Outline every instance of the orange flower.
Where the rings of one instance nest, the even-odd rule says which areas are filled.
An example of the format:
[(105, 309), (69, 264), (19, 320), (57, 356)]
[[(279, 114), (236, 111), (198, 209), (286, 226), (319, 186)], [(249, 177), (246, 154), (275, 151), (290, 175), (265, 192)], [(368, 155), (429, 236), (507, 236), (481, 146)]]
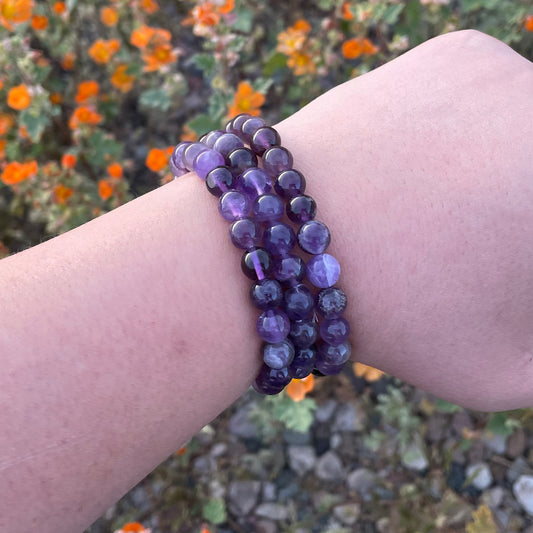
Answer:
[(56, 200), (58, 204), (65, 204), (67, 199), (71, 197), (74, 191), (70, 188), (62, 184), (60, 184), (55, 187), (54, 192)]
[(100, 17), (103, 24), (109, 27), (115, 26), (117, 24), (119, 17), (117, 10), (115, 8), (108, 6), (101, 8)]
[(280, 52), (289, 56), (303, 48), (306, 38), (305, 33), (299, 30), (292, 28), (288, 28), (285, 32), (281, 32), (277, 37), (278, 43), (276, 50)]
[(185, 454), (187, 450), (187, 447), (185, 446), (183, 446), (175, 452), (175, 455), (181, 456)]
[(128, 523), (123, 526), (120, 531), (122, 533), (142, 533), (149, 532), (142, 524), (135, 522), (131, 523)]
[(96, 97), (99, 93), (100, 88), (98, 82), (94, 80), (90, 80), (79, 83), (75, 100), (78, 103), (84, 103), (91, 98)]
[(311, 374), (305, 378), (301, 379), (292, 379), (286, 389), (287, 393), (292, 400), (296, 402), (303, 400), (305, 398), (306, 394), (312, 391), (314, 387), (314, 378), (313, 374)]
[(200, 532), (201, 533), (211, 533), (211, 532), (206, 526), (202, 526), (202, 528)]
[(119, 179), (123, 177), (123, 168), (119, 163), (115, 162), (116, 163), (113, 163), (107, 167), (107, 171), (110, 176), (115, 179)]
[(27, 21), (31, 18), (33, 6), (33, 0), (0, 0), (0, 23), (9, 30), (13, 30), (14, 29), (13, 25), (23, 23)]
[(156, 71), (163, 66), (173, 62), (177, 59), (177, 53), (172, 48), (170, 44), (160, 44), (154, 48), (151, 52), (145, 52), (142, 57), (145, 62), (145, 65), (142, 71), (149, 72)]
[(132, 88), (136, 77), (127, 73), (128, 66), (123, 64), (117, 66), (111, 78), (111, 82), (113, 86), (122, 92), (125, 93), (129, 92)]
[(237, 91), (235, 95), (233, 104), (230, 107), (228, 115), (235, 116), (241, 113), (247, 113), (256, 116), (260, 114), (260, 107), (264, 104), (265, 98), (263, 94), (254, 91), (251, 85), (247, 82), (240, 82)]
[(61, 63), (62, 68), (65, 70), (73, 70), (74, 68), (75, 61), (76, 57), (74, 53), (71, 52), (67, 52), (63, 57)]
[(354, 38), (344, 42), (342, 46), (342, 53), (345, 58), (350, 59), (354, 59), (358, 57), (362, 54), (362, 47), (359, 39)]
[(364, 379), (370, 382), (378, 381), (385, 374), (380, 370), (357, 362), (353, 364), (353, 368), (354, 374), (358, 377), (364, 377)]
[(187, 141), (193, 142), (197, 140), (197, 136), (196, 132), (191, 129), (188, 125), (184, 125), (180, 136), (180, 141), (184, 142)]
[(10, 108), (17, 110), (21, 110), (26, 109), (30, 105), (31, 101), (31, 96), (28, 91), (27, 87), (23, 83), (10, 89), (8, 96), (7, 103)]
[(372, 43), (369, 39), (365, 38), (364, 37), (362, 44), (362, 52), (363, 54), (372, 55), (376, 54), (379, 50), (379, 48)]
[(2, 162), (5, 158), (5, 148), (7, 143), (6, 139), (0, 139), (0, 160), (2, 160)]
[(0, 79), (0, 90), (3, 88), (4, 84), (3, 80)]
[(58, 104), (62, 103), (63, 99), (63, 98), (62, 94), (58, 93), (51, 93), (49, 97), (51, 103), (54, 104)]
[(93, 43), (88, 52), (91, 58), (97, 63), (104, 64), (108, 63), (114, 54), (119, 50), (120, 46), (120, 41), (117, 39), (112, 39), (107, 41), (102, 39), (99, 39)]
[(151, 170), (155, 172), (159, 172), (167, 167), (169, 157), (168, 153), (164, 150), (156, 148), (152, 148), (149, 152), (145, 161), (146, 166)]
[(35, 160), (25, 163), (14, 161), (8, 164), (3, 171), (0, 178), (6, 185), (13, 185), (24, 181), (37, 173), (38, 168)]
[(212, 2), (208, 1), (194, 7), (191, 12), (191, 16), (183, 21), (184, 25), (191, 24), (205, 26), (213, 26), (217, 25), (220, 21), (220, 15)]
[(43, 15), (34, 15), (31, 20), (31, 26), (34, 30), (39, 31), (40, 31), (44, 30), (48, 28), (49, 22), (47, 17)]
[(152, 14), (158, 11), (159, 10), (159, 6), (156, 0), (141, 0), (139, 6), (141, 10), (148, 14)]
[(354, 19), (354, 15), (351, 11), (350, 4), (349, 2), (345, 2), (342, 6), (342, 18), (345, 20), (352, 20)]
[(143, 48), (147, 46), (155, 32), (154, 28), (144, 25), (132, 31), (130, 38), (130, 43), (139, 48)]
[(308, 33), (311, 31), (311, 27), (309, 23), (304, 19), (299, 19), (293, 24), (292, 28), (293, 30), (300, 31), (304, 33)]
[(301, 52), (297, 52), (292, 55), (288, 58), (287, 64), (293, 71), (296, 76), (303, 75), (310, 73), (311, 74), (316, 71), (316, 65), (313, 60), (311, 55), (307, 53)]
[(98, 193), (102, 200), (106, 201), (108, 199), (112, 196), (113, 192), (113, 188), (109, 180), (107, 179), (103, 179), (98, 181)]
[(533, 15), (529, 15), (526, 19), (524, 25), (525, 29), (531, 32), (533, 32)]
[(72, 169), (76, 165), (77, 159), (76, 155), (69, 153), (67, 153), (62, 156), (61, 161), (61, 166), (64, 168), (68, 169)]
[(222, 14), (227, 14), (234, 10), (235, 4), (235, 0), (226, 0), (224, 4), (218, 8), (218, 12)]
[(103, 117), (91, 108), (87, 106), (81, 106), (76, 108), (70, 118), (69, 123), (69, 127), (74, 130), (79, 128), (82, 124), (89, 125), (96, 125), (100, 123), (103, 119)]
[(31, 140), (27, 130), (27, 128), (25, 125), (21, 125), (18, 129), (18, 135), (23, 139), (27, 140)]
[(53, 11), (57, 14), (59, 15), (64, 13), (66, 10), (66, 6), (65, 2), (61, 1), (57, 1), (54, 5), (53, 7)]
[(11, 129), (14, 123), (14, 120), (12, 116), (7, 114), (4, 114), (0, 112), (0, 136), (6, 135)]

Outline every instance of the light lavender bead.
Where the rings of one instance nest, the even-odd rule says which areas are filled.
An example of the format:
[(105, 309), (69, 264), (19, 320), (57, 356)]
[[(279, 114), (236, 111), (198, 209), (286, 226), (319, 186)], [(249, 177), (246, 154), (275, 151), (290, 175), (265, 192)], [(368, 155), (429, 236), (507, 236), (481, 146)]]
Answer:
[(234, 221), (246, 217), (250, 210), (250, 201), (246, 195), (238, 191), (227, 191), (219, 198), (219, 211), (223, 218), (229, 221)]
[(263, 169), (256, 167), (249, 168), (242, 173), (238, 179), (238, 186), (240, 190), (249, 196), (252, 201), (259, 196), (268, 193), (272, 190), (272, 179)]
[(184, 165), (183, 158), (183, 153), (186, 148), (192, 143), (189, 142), (182, 142), (177, 145), (174, 149), (171, 155), (169, 162), (169, 167), (176, 177), (184, 174), (188, 172)]
[(213, 148), (215, 143), (217, 139), (225, 133), (224, 131), (220, 130), (213, 130), (206, 135), (204, 140), (203, 141), (209, 148)]
[(307, 264), (307, 277), (314, 286), (320, 288), (327, 288), (333, 286), (338, 281), (340, 274), (340, 264), (332, 255), (325, 253), (313, 256)]
[(212, 149), (207, 149), (206, 151), (200, 152), (193, 162), (193, 170), (200, 178), (205, 179), (208, 173), (215, 168), (224, 165), (224, 157), (218, 152)]
[(194, 161), (199, 154), (204, 151), (208, 150), (207, 146), (199, 142), (195, 142), (188, 145), (185, 149), (182, 158), (183, 162), (183, 166), (188, 170), (192, 172), (193, 168)]
[(290, 329), (290, 321), (286, 313), (280, 310), (274, 309), (270, 309), (263, 312), (257, 319), (256, 328), (261, 338), (267, 342), (274, 343), (282, 342), (288, 336)]

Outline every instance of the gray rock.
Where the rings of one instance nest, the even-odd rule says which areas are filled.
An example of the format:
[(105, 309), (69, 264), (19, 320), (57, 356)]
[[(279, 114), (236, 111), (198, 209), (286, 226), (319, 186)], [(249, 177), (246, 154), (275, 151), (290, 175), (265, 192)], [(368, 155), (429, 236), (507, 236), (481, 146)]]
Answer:
[(315, 473), (318, 478), (324, 481), (337, 481), (342, 480), (345, 476), (345, 470), (339, 457), (334, 451), (328, 451), (317, 460), (315, 468)]
[(509, 524), (510, 518), (510, 513), (502, 509), (495, 509), (494, 514), (496, 519), (501, 525), (504, 529), (504, 531), (507, 531), (507, 528)]
[(491, 433), (486, 433), (483, 437), (483, 441), (488, 449), (489, 449), (495, 453), (500, 455), (505, 453), (507, 437), (503, 435), (499, 434)]
[(288, 446), (288, 455), (290, 468), (297, 474), (301, 476), (313, 469), (316, 463), (316, 454), (314, 448), (311, 446)]
[(351, 403), (347, 403), (341, 405), (337, 411), (332, 427), (332, 432), (347, 431), (362, 431), (365, 426), (366, 414), (359, 404)]
[(511, 465), (508, 470), (506, 474), (507, 480), (511, 483), (515, 482), (521, 475), (529, 471), (529, 466), (526, 460), (522, 457), (518, 457)]
[(318, 491), (311, 494), (314, 508), (320, 513), (328, 512), (331, 508), (342, 501), (342, 497), (338, 494), (333, 494), (322, 491)]
[(256, 505), (261, 489), (261, 483), (258, 481), (232, 481), (229, 486), (229, 508), (232, 513), (238, 516), (244, 516), (249, 514)]
[(428, 418), (427, 423), (427, 437), (430, 442), (437, 442), (443, 439), (445, 436), (448, 423), (446, 419), (443, 415), (434, 414)]
[(365, 500), (371, 499), (371, 493), (376, 485), (377, 477), (375, 473), (365, 468), (358, 468), (350, 473), (347, 478), (347, 485), (350, 490), (358, 492)]
[(288, 519), (289, 514), (287, 508), (281, 504), (267, 502), (269, 503), (263, 503), (258, 506), (255, 511), (256, 515), (261, 517), (276, 521), (280, 521)]
[(278, 532), (278, 528), (275, 522), (273, 522), (269, 520), (258, 520), (255, 524), (255, 531), (258, 533), (276, 533)]
[(520, 456), (524, 453), (526, 445), (526, 436), (524, 431), (519, 428), (508, 438), (507, 443), (507, 455), (513, 458), (516, 458)]
[(210, 452), (211, 457), (215, 458), (215, 459), (222, 456), (226, 454), (228, 448), (227, 444), (223, 442), (219, 442), (219, 443), (214, 444)]
[(347, 525), (353, 525), (358, 519), (360, 515), (361, 511), (360, 505), (356, 503), (352, 503), (336, 506), (333, 510), (333, 514), (342, 524)]
[(226, 494), (226, 486), (218, 478), (214, 477), (209, 483), (209, 488), (210, 494), (212, 498), (220, 499), (224, 499)]
[(407, 468), (419, 472), (424, 471), (429, 465), (429, 464), (425, 450), (422, 444), (418, 442), (414, 442), (408, 445), (401, 458), (402, 464)]
[(315, 413), (315, 419), (321, 423), (330, 422), (337, 407), (337, 403), (334, 399), (330, 399), (325, 402), (317, 406)]
[(268, 482), (264, 482), (262, 488), (262, 500), (265, 501), (272, 501), (276, 500), (276, 486), (274, 483)]
[(197, 473), (204, 476), (211, 474), (215, 470), (217, 465), (215, 459), (212, 457), (207, 455), (205, 456), (201, 456), (194, 460), (193, 465), (193, 470)]
[(250, 410), (250, 406), (244, 406), (246, 407), (239, 408), (229, 421), (229, 431), (236, 436), (247, 439), (257, 437), (258, 433), (257, 427), (249, 420), (248, 415)]
[(482, 491), (488, 488), (492, 483), (493, 479), (492, 474), (489, 467), (486, 463), (478, 463), (469, 466), (466, 470), (466, 477), (475, 488)]
[(136, 508), (140, 511), (145, 511), (151, 507), (150, 499), (146, 491), (143, 486), (138, 486), (131, 491), (131, 498)]
[(529, 515), (533, 515), (533, 476), (527, 475), (521, 475), (518, 479), (513, 485), (513, 492), (517, 501), (522, 507)]
[(307, 445), (311, 443), (311, 436), (309, 432), (301, 432), (289, 430), (283, 431), (283, 437), (285, 441), (289, 444), (294, 445)]
[(333, 449), (337, 449), (341, 446), (342, 442), (342, 438), (340, 434), (339, 433), (335, 433), (331, 435), (330, 440), (330, 448)]
[(483, 503), (492, 509), (499, 507), (502, 502), (504, 494), (504, 488), (497, 486), (482, 494), (481, 499)]

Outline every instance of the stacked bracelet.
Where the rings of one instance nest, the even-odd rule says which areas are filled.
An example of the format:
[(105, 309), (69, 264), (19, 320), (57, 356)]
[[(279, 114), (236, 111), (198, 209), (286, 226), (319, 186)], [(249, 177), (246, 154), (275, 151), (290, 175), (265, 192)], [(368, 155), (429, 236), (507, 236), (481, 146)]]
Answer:
[[(243, 252), (241, 267), (246, 276), (254, 281), (250, 291), (252, 303), (262, 312), (257, 320), (257, 330), (263, 341), (262, 350), (263, 365), (254, 383), (254, 389), (265, 394), (278, 394), (293, 378), (302, 379), (310, 374), (331, 375), (339, 373), (352, 354), (349, 341), (350, 325), (342, 315), (348, 302), (345, 293), (336, 286), (340, 273), (339, 261), (325, 252), (330, 242), (330, 233), (326, 225), (315, 219), (317, 208), (314, 198), (305, 194), (306, 180), (300, 172), (292, 168), (293, 158), (289, 151), (281, 146), (279, 133), (258, 117), (242, 114), (227, 122), (225, 130), (216, 130), (202, 136), (199, 142), (183, 142), (177, 145), (170, 158), (170, 168), (176, 177), (192, 171), (205, 180), (208, 191), (219, 198), (219, 213), (231, 223), (229, 232), (232, 243)], [(297, 242), (303, 251), (312, 256), (307, 263), (291, 252)], [(318, 291), (314, 295), (303, 282), (305, 277)], [(291, 224), (281, 221), (284, 213), (298, 228), (296, 233)], [(258, 156), (263, 166), (258, 167)]]

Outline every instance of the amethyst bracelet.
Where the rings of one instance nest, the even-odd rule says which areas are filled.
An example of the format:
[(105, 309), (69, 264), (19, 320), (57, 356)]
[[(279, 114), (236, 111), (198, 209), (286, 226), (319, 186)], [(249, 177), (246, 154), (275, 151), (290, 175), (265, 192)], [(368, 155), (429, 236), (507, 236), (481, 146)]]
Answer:
[[(254, 281), (250, 291), (251, 301), (261, 312), (257, 320), (257, 332), (263, 341), (262, 350), (263, 365), (253, 385), (256, 391), (266, 394), (278, 394), (293, 378), (302, 379), (313, 373), (320, 376), (338, 374), (351, 356), (350, 327), (343, 315), (347, 305), (346, 295), (336, 284), (340, 275), (340, 265), (334, 257), (325, 253), (331, 238), (327, 226), (315, 219), (317, 208), (315, 200), (305, 193), (306, 181), (303, 175), (293, 168), (293, 157), (282, 145), (279, 134), (259, 117), (241, 114), (228, 122), (224, 131), (216, 130), (202, 136), (198, 142), (183, 142), (177, 145), (170, 158), (170, 168), (176, 177), (193, 170), (204, 181), (210, 193), (217, 197), (219, 212), (231, 224), (229, 232), (232, 243), (243, 252), (241, 267), (245, 275)], [(296, 244), (310, 257), (306, 264), (299, 256), (291, 253)], [(304, 282), (305, 278), (317, 290), (315, 295)], [(285, 213), (287, 222), (281, 221)]]

